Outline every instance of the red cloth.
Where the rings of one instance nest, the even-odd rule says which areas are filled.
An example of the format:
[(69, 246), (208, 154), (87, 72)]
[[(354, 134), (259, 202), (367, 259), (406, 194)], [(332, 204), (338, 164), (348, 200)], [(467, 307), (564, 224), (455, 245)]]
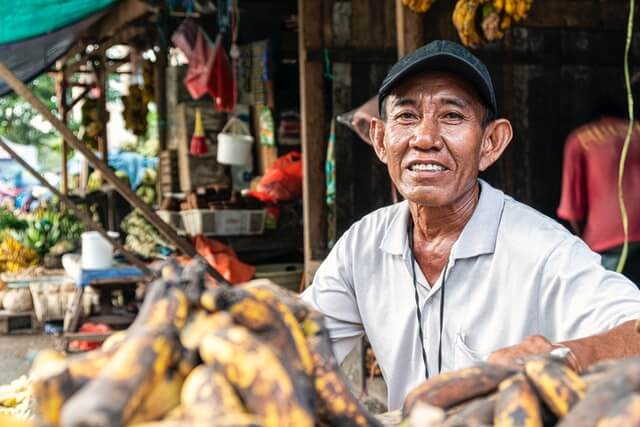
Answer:
[[(566, 220), (585, 221), (585, 226), (582, 238), (595, 251), (602, 251), (623, 244), (624, 238), (618, 199), (617, 182), (619, 161), (628, 123), (626, 120), (607, 117), (579, 128), (568, 137), (565, 147), (562, 191), (560, 205), (557, 211), (558, 216)], [(625, 166), (625, 172), (623, 184), (625, 203), (629, 220), (629, 241), (640, 241), (640, 159), (640, 123), (636, 123)]]

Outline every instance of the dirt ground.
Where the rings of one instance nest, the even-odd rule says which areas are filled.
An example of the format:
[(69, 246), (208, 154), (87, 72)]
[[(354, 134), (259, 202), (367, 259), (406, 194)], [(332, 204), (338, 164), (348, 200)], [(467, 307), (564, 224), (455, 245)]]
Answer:
[(0, 384), (6, 384), (19, 377), (27, 373), (29, 368), (29, 356), (34, 352), (46, 348), (51, 348), (55, 347), (56, 341), (55, 337), (38, 334), (33, 335), (12, 335), (0, 336)]

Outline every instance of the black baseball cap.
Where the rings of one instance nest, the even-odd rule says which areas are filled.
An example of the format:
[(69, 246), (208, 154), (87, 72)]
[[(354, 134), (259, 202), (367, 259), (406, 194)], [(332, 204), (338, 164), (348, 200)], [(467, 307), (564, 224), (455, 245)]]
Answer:
[(443, 71), (450, 72), (459, 76), (473, 85), (476, 89), (488, 108), (492, 110), (492, 114), (497, 114), (497, 103), (493, 84), (489, 73), (485, 65), (474, 55), (460, 44), (446, 40), (435, 40), (402, 57), (389, 71), (378, 92), (378, 105), (380, 114), (382, 114), (382, 103), (384, 99), (399, 82), (422, 71)]

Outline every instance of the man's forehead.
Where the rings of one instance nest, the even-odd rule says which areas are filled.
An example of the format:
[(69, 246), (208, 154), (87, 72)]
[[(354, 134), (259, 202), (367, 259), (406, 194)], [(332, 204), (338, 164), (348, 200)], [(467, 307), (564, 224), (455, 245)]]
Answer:
[(470, 83), (456, 75), (451, 73), (450, 72), (424, 72), (407, 78), (391, 90), (389, 94), (389, 99), (393, 101), (400, 99), (417, 99), (425, 95), (430, 96), (436, 95), (447, 96), (455, 96), (469, 102), (476, 102), (481, 103), (480, 98), (476, 90)]

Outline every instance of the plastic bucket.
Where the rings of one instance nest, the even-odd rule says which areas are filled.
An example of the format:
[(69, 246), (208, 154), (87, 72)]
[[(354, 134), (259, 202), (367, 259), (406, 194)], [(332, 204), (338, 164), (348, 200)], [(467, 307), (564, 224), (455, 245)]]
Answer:
[(254, 138), (248, 135), (244, 135), (225, 133), (219, 133), (217, 136), (218, 143), (217, 154), (217, 160), (219, 163), (233, 165), (245, 165), (249, 163), (251, 148)]
[(92, 231), (82, 233), (81, 238), (82, 243), (81, 264), (82, 269), (106, 269), (112, 267), (113, 261), (113, 248), (110, 242), (104, 238), (97, 232)]

